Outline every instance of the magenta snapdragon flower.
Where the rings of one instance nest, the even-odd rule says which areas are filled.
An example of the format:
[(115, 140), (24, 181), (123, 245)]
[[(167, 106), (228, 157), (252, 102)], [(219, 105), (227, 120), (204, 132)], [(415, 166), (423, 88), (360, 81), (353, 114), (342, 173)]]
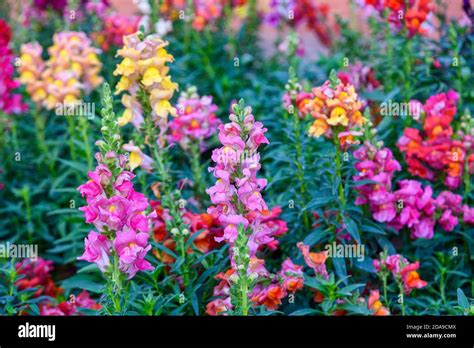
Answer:
[(0, 110), (7, 114), (15, 114), (23, 112), (27, 109), (27, 105), (22, 102), (20, 94), (13, 93), (13, 90), (19, 87), (19, 82), (13, 79), (14, 71), (13, 61), (15, 57), (9, 46), (11, 38), (11, 31), (9, 26), (4, 20), (0, 19)]
[[(402, 180), (398, 182), (398, 190), (392, 189), (392, 182), (395, 171), (401, 171), (401, 166), (393, 156), (392, 152), (386, 148), (378, 149), (371, 144), (366, 143), (354, 152), (354, 157), (359, 161), (355, 164), (358, 174), (354, 177), (354, 181), (370, 180), (376, 182), (359, 185), (355, 188), (359, 194), (355, 200), (355, 205), (369, 205), (373, 218), (378, 222), (385, 223), (400, 231), (404, 226), (410, 230), (412, 239), (423, 238), (429, 239), (433, 238), (435, 226), (439, 224), (444, 231), (451, 232), (459, 223), (459, 216), (470, 208), (462, 208), (462, 197), (449, 191), (443, 191), (435, 199), (431, 185), (423, 187), (421, 182), (414, 180)], [(468, 219), (462, 219), (468, 224), (470, 220)], [(440, 107), (433, 107), (432, 111)]]
[(149, 205), (147, 198), (142, 194), (134, 190), (132, 181), (134, 174), (124, 169), (126, 162), (126, 156), (107, 153), (105, 157), (109, 160), (115, 158), (120, 173), (114, 177), (111, 170), (104, 164), (102, 155), (98, 153), (96, 157), (99, 163), (94, 171), (89, 172), (90, 180), (78, 188), (82, 196), (86, 197), (87, 205), (79, 209), (83, 211), (87, 223), (93, 224), (97, 231), (91, 231), (85, 241), (85, 250), (83, 255), (77, 259), (96, 263), (102, 272), (106, 272), (109, 266), (112, 252), (117, 253), (119, 260), (119, 269), (130, 279), (139, 271), (154, 269), (149, 262), (144, 259), (151, 246), (147, 242), (151, 214), (147, 215), (145, 211)]
[(379, 222), (390, 222), (396, 217), (396, 198), (392, 192), (392, 180), (394, 172), (402, 170), (398, 161), (394, 159), (391, 150), (387, 148), (377, 149), (372, 144), (366, 143), (354, 152), (354, 157), (360, 161), (354, 164), (359, 173), (354, 177), (354, 181), (371, 180), (379, 184), (366, 184), (356, 187), (359, 194), (354, 204), (359, 205), (369, 204), (374, 219)]

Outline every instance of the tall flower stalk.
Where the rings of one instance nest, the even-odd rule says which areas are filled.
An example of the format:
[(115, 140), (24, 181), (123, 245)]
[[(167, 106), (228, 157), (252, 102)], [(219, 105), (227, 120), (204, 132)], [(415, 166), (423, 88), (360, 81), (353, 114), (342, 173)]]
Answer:
[(215, 241), (224, 241), (229, 244), (231, 262), (233, 273), (230, 279), (231, 303), (234, 309), (232, 314), (243, 315), (249, 315), (249, 296), (255, 284), (258, 274), (250, 270), (249, 265), (255, 258), (259, 245), (272, 241), (271, 232), (266, 225), (261, 224), (262, 216), (268, 209), (261, 192), (267, 183), (265, 179), (258, 179), (257, 174), (260, 168), (260, 156), (258, 152), (260, 145), (269, 143), (264, 134), (266, 130), (260, 122), (255, 122), (251, 107), (245, 107), (244, 101), (240, 100), (238, 104), (232, 106), (233, 113), (229, 117), (230, 123), (219, 126), (219, 139), (223, 146), (213, 151), (212, 158), (216, 166), (209, 168), (217, 180), (215, 185), (206, 190), (214, 206), (208, 209), (208, 213), (217, 215), (220, 223), (224, 226), (224, 234)]
[(309, 129), (309, 135), (317, 138), (324, 136), (332, 141), (335, 147), (335, 179), (337, 182), (337, 193), (340, 205), (340, 219), (343, 224), (343, 216), (346, 206), (346, 202), (342, 161), (343, 163), (344, 152), (348, 150), (351, 145), (360, 143), (356, 138), (361, 135), (361, 127), (365, 124), (365, 119), (360, 111), (363, 105), (357, 94), (353, 85), (349, 83), (344, 83), (338, 79), (336, 72), (332, 70), (329, 79), (320, 87), (313, 88), (312, 93), (306, 93), (300, 96), (301, 100), (298, 104), (299, 111), (303, 114), (309, 113), (315, 119)]
[(84, 212), (86, 223), (93, 224), (97, 231), (91, 231), (85, 240), (85, 252), (77, 259), (95, 263), (107, 279), (106, 294), (109, 301), (103, 306), (109, 314), (121, 314), (127, 306), (125, 294), (130, 280), (139, 271), (153, 270), (152, 265), (144, 259), (151, 247), (147, 244), (149, 236), (151, 214), (146, 215), (145, 211), (149, 206), (147, 198), (134, 190), (132, 181), (134, 174), (125, 170), (127, 158), (121, 151), (121, 139), (114, 112), (112, 96), (108, 84), (104, 84), (102, 101), (103, 105), (102, 114), (102, 126), (101, 130), (103, 138), (96, 143), (100, 150), (96, 155), (98, 164), (94, 171), (89, 172), (90, 180), (78, 188), (82, 196), (86, 197), (87, 205), (79, 209)]
[[(124, 47), (118, 51), (118, 55), (123, 58), (120, 64), (116, 68), (113, 74), (121, 76), (116, 92), (128, 91), (122, 97), (122, 102), (126, 108), (125, 112), (119, 119), (119, 124), (123, 126), (131, 121), (138, 131), (145, 135), (146, 143), (152, 158), (152, 164), (160, 180), (161, 204), (168, 212), (171, 217), (167, 222), (168, 228), (171, 231), (183, 261), (181, 265), (181, 273), (184, 287), (188, 287), (189, 281), (190, 268), (185, 246), (186, 239), (189, 233), (189, 227), (182, 221), (182, 210), (180, 205), (183, 201), (180, 190), (175, 190), (172, 178), (170, 174), (171, 169), (167, 144), (166, 133), (169, 127), (168, 116), (177, 117), (177, 111), (170, 101), (178, 87), (168, 74), (169, 68), (166, 64), (174, 60), (173, 56), (167, 52), (166, 47), (169, 43), (153, 35), (145, 37), (141, 31), (124, 37)], [(145, 163), (145, 155), (139, 151), (134, 154), (139, 156), (138, 163)]]
[[(284, 97), (284, 103), (287, 117), (290, 118), (293, 124), (294, 135), (294, 147), (295, 153), (294, 160), (294, 164), (296, 168), (296, 177), (298, 178), (301, 206), (305, 206), (308, 199), (307, 185), (305, 178), (305, 157), (303, 153), (304, 148), (301, 139), (301, 118), (306, 115), (297, 112), (299, 103), (304, 93), (302, 95), (302, 87), (298, 82), (295, 71), (295, 64), (289, 68), (290, 77), (286, 86), (287, 92)], [(303, 224), (306, 230), (310, 230), (311, 224), (307, 210), (304, 211), (302, 216), (303, 220)], [(295, 47), (290, 51), (293, 51), (293, 56), (297, 46), (292, 45)]]

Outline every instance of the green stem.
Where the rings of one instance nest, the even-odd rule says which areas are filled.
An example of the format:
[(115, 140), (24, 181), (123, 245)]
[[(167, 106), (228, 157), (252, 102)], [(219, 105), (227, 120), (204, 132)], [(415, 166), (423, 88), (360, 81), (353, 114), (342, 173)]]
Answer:
[[(341, 154), (342, 154), (338, 138), (338, 132), (335, 132), (334, 138), (334, 142), (336, 147), (336, 154), (335, 159), (336, 171), (336, 175), (339, 180), (338, 187), (338, 195), (342, 210), (344, 213), (346, 204), (345, 197), (343, 182), (342, 173), (342, 169)], [(342, 213), (341, 215), (341, 220), (342, 218)]]
[[(295, 146), (296, 154), (295, 163), (297, 170), (297, 177), (299, 182), (301, 206), (306, 206), (306, 200), (307, 194), (306, 183), (304, 177), (304, 168), (303, 163), (305, 158), (303, 155), (303, 148), (301, 143), (300, 132), (300, 120), (297, 112), (295, 111), (293, 113), (293, 118), (295, 142)], [(303, 218), (303, 223), (306, 230), (310, 230), (311, 224), (307, 211), (304, 211), (302, 216)], [(293, 104), (294, 110), (297, 110), (295, 105)]]
[(70, 156), (73, 161), (77, 160), (76, 148), (75, 147), (74, 141), (75, 129), (75, 125), (73, 117), (66, 117), (67, 123), (68, 135), (68, 143), (70, 152)]
[(143, 93), (141, 100), (143, 107), (145, 118), (145, 131), (148, 138), (148, 143), (154, 162), (154, 166), (158, 173), (160, 180), (162, 194), (162, 206), (168, 210), (172, 218), (170, 222), (172, 228), (176, 228), (179, 232), (175, 239), (176, 245), (179, 245), (181, 256), (184, 258), (181, 266), (181, 271), (183, 278), (183, 284), (186, 288), (189, 283), (189, 262), (185, 248), (184, 237), (181, 233), (185, 227), (181, 218), (181, 213), (178, 204), (179, 204), (175, 196), (172, 191), (171, 180), (164, 158), (166, 155), (165, 149), (159, 149), (158, 146), (154, 123), (151, 117), (151, 106), (150, 106), (145, 93)]
[(191, 168), (193, 176), (195, 194), (202, 198), (206, 197), (205, 192), (205, 183), (202, 175), (203, 169), (200, 162), (201, 156), (200, 150), (198, 142), (193, 142), (190, 147), (191, 153)]
[(382, 278), (383, 284), (384, 301), (385, 303), (386, 308), (389, 309), (388, 297), (387, 292), (387, 276), (385, 273)]
[(440, 275), (440, 288), (441, 298), (443, 303), (446, 304), (445, 286), (445, 271), (446, 270), (442, 269)]
[(113, 256), (113, 261), (112, 280), (111, 295), (111, 299), (114, 305), (114, 311), (117, 315), (121, 313), (121, 292), (122, 288), (121, 273), (119, 269), (118, 260), (118, 255), (115, 253)]
[(464, 168), (464, 187), (465, 185), (464, 194), (464, 199), (466, 200), (466, 204), (469, 199), (469, 197), (471, 189), (471, 176), (469, 172), (469, 167), (468, 165), (469, 163), (466, 155), (466, 158)]
[[(244, 275), (242, 276), (241, 285), (241, 297), (242, 311), (242, 315), (244, 316), (248, 316), (248, 291), (247, 276), (246, 274)], [(245, 272), (246, 273), (246, 269)]]
[(36, 137), (38, 145), (38, 147), (40, 150), (42, 155), (46, 156), (50, 169), (51, 169), (52, 164), (48, 153), (48, 149), (45, 138), (46, 138), (45, 133), (45, 118), (41, 116), (40, 110), (38, 107), (33, 114), (36, 130)]
[(81, 117), (80, 120), (81, 133), (85, 147), (86, 157), (89, 171), (90, 170), (92, 170), (93, 164), (93, 157), (88, 135), (88, 126), (87, 119)]
[(400, 283), (399, 286), (400, 292), (401, 304), (402, 316), (405, 316), (405, 308), (404, 297), (403, 284)]

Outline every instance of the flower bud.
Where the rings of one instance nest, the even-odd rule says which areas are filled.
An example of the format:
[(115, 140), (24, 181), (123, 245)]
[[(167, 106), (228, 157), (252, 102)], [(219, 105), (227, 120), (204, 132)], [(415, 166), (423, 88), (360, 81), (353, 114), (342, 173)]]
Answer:
[(237, 283), (239, 279), (239, 276), (237, 274), (233, 274), (229, 277), (229, 281), (232, 283)]
[(172, 228), (170, 232), (173, 236), (175, 236), (179, 234), (179, 230), (176, 228)]
[(252, 281), (256, 280), (258, 277), (258, 273), (254, 272), (253, 272), (249, 275), (249, 279)]

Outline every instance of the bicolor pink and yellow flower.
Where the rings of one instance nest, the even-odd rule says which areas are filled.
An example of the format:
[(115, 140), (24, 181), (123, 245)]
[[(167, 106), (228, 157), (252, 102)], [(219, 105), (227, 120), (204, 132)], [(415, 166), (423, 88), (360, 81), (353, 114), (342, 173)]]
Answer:
[(201, 151), (205, 150), (205, 141), (213, 135), (217, 130), (218, 125), (222, 123), (216, 115), (217, 107), (212, 100), (212, 96), (199, 96), (196, 87), (191, 87), (186, 91), (181, 93), (180, 97), (176, 106), (177, 112), (177, 117), (172, 120), (169, 124), (169, 143), (178, 143), (184, 150), (188, 150), (191, 143), (197, 143)]
[(26, 90), (37, 104), (45, 107), (50, 110), (56, 108), (58, 104), (72, 104), (80, 100), (82, 94), (88, 94), (103, 82), (99, 74), (102, 64), (98, 58), (99, 50), (91, 46), (91, 40), (82, 32), (62, 32), (53, 35), (53, 45), (48, 48), (49, 59), (44, 62), (42, 56), (43, 48), (36, 42), (22, 45), (20, 58), (21, 64), (18, 69), (20, 73), (20, 82), (26, 85)]
[(104, 164), (102, 156), (98, 153), (96, 157), (99, 163), (94, 171), (89, 172), (90, 180), (78, 188), (82, 196), (86, 197), (87, 205), (79, 209), (84, 212), (86, 223), (93, 224), (97, 231), (91, 231), (85, 241), (85, 250), (83, 255), (77, 259), (96, 263), (101, 271), (106, 272), (111, 264), (111, 255), (114, 251), (118, 256), (120, 270), (130, 278), (134, 277), (137, 272), (153, 269), (145, 257), (151, 246), (147, 245), (150, 227), (150, 214), (144, 213), (149, 205), (147, 198), (134, 190), (132, 181), (134, 174), (125, 170), (126, 157), (112, 153), (106, 155), (109, 159), (114, 158), (120, 173), (116, 175)]

